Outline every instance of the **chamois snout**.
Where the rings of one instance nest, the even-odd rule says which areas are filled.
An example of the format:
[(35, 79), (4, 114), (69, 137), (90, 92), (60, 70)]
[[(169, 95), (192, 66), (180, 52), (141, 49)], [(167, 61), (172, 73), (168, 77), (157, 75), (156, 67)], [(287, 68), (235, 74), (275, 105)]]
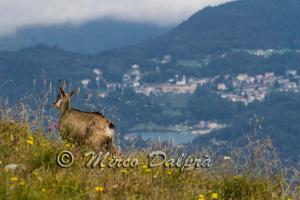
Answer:
[(52, 106), (57, 109), (59, 109), (61, 101), (62, 100), (58, 99), (58, 96), (56, 101), (52, 103)]

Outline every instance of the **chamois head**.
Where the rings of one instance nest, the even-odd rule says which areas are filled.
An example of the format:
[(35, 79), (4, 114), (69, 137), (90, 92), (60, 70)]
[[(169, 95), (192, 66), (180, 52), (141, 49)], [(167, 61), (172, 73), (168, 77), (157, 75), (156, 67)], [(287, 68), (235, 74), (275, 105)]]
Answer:
[(59, 89), (60, 93), (58, 95), (56, 100), (53, 104), (54, 107), (62, 112), (63, 112), (70, 109), (70, 106), (71, 98), (74, 94), (74, 90), (72, 90), (69, 94), (65, 92), (63, 88), (61, 87), (59, 87)]

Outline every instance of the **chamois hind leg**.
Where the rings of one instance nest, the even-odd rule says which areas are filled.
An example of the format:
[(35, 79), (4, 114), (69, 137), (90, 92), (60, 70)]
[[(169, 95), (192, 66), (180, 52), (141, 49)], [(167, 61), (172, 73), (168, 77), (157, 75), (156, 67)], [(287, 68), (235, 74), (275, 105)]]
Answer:
[(113, 141), (113, 137), (109, 137), (105, 135), (105, 131), (101, 130), (101, 128), (96, 126), (96, 123), (93, 123), (88, 129), (86, 143), (91, 146), (94, 150), (101, 151), (109, 152), (112, 154), (117, 154), (118, 152), (118, 151)]
[(112, 155), (114, 155), (118, 153), (118, 151), (111, 138), (107, 137), (103, 138), (100, 139), (102, 140), (100, 140), (96, 143), (95, 144), (98, 148), (99, 149), (102, 151), (108, 152)]
[(95, 127), (95, 123), (91, 124), (88, 128), (88, 129), (86, 133), (86, 142), (85, 142), (89, 148), (90, 148), (95, 151), (102, 151), (102, 150), (99, 145), (100, 142), (101, 144), (102, 139), (99, 134), (96, 128)]
[(88, 137), (86, 142), (89, 147), (96, 151), (111, 152), (109, 153), (114, 154), (115, 151), (113, 147), (112, 149), (112, 145), (113, 145), (110, 139), (104, 136), (103, 136), (96, 130), (92, 131), (94, 130), (90, 129), (89, 137)]
[(119, 153), (117, 148), (115, 144), (114, 143), (112, 138), (107, 138), (105, 146), (106, 150), (112, 154), (113, 155), (115, 155)]

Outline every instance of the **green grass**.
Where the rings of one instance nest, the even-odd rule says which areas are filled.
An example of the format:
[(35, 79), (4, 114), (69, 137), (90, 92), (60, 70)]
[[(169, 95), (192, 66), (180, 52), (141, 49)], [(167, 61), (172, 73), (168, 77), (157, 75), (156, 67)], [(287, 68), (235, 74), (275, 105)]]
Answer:
[[(83, 156), (84, 152), (88, 151), (87, 147), (77, 147), (73, 145), (66, 144), (61, 141), (55, 141), (49, 140), (45, 133), (39, 131), (32, 133), (29, 128), (28, 124), (18, 124), (10, 122), (0, 121), (0, 199), (155, 199), (204, 199), (198, 195), (203, 195), (205, 199), (214, 199), (211, 197), (216, 197), (219, 199), (234, 199), (238, 200), (249, 199), (257, 200), (284, 199), (299, 199), (299, 191), (297, 189), (291, 189), (290, 184), (284, 179), (282, 174), (272, 175), (253, 175), (252, 168), (246, 168), (242, 171), (238, 171), (234, 166), (235, 162), (219, 162), (209, 169), (188, 169), (181, 172), (177, 169), (167, 167), (149, 168), (144, 165), (148, 163), (149, 150), (139, 151), (133, 149), (125, 152), (120, 157), (128, 157), (137, 158), (142, 164), (136, 168), (108, 168), (103, 166), (92, 169), (84, 167), (88, 159)], [(62, 168), (57, 165), (56, 159), (59, 152), (67, 149), (74, 153), (75, 160), (73, 165), (68, 168)], [(14, 170), (5, 170), (5, 166), (13, 163), (22, 166)]]

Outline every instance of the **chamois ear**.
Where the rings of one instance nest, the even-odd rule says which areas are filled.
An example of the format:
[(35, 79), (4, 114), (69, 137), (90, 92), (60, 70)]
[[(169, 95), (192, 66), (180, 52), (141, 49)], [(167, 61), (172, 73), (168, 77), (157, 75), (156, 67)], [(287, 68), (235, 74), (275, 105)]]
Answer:
[(62, 87), (58, 88), (60, 89), (60, 93), (63, 98), (65, 95), (65, 93)]
[(72, 97), (74, 95), (75, 91), (74, 89), (70, 92), (69, 97)]

